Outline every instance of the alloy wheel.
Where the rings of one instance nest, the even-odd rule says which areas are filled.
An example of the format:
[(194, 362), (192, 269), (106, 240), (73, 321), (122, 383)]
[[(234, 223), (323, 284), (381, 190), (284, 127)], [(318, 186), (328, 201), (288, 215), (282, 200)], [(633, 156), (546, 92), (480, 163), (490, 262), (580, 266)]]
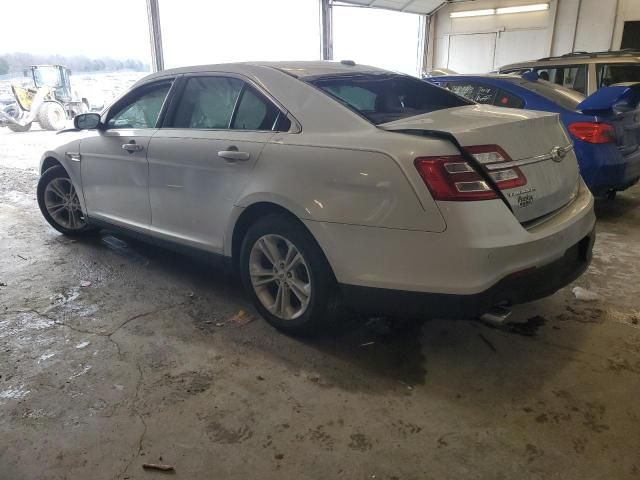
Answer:
[(82, 211), (77, 193), (70, 179), (58, 177), (53, 179), (47, 185), (44, 192), (44, 202), (48, 213), (59, 225), (69, 230), (81, 230), (86, 224), (86, 220)]
[(312, 293), (312, 284), (308, 266), (302, 254), (294, 244), (280, 235), (268, 234), (257, 239), (251, 250), (249, 258), (249, 272), (252, 286), (257, 297), (264, 307), (274, 315), (284, 320), (293, 320), (303, 315), (308, 308)]

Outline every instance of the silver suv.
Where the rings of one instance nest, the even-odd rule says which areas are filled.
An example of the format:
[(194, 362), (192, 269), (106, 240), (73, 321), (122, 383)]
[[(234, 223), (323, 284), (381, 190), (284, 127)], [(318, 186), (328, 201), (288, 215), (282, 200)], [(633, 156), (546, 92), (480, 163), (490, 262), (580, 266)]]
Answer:
[(588, 52), (576, 52), (554, 57), (548, 57), (533, 61), (522, 62), (506, 65), (500, 68), (499, 73), (523, 73), (529, 71), (535, 71), (541, 78), (577, 91), (587, 96), (592, 94), (601, 87), (627, 82), (640, 82), (640, 51), (629, 49), (625, 50), (587, 53)]

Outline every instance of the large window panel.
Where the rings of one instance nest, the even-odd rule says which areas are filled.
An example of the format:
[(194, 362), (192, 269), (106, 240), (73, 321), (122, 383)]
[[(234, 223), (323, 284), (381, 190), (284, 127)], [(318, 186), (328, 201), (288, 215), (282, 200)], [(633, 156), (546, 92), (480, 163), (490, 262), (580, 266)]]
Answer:
[(165, 68), (193, 65), (245, 61), (318, 60), (320, 56), (319, 7), (318, 0), (279, 0), (275, 1), (255, 0), (214, 1), (205, 2), (200, 0), (160, 0), (160, 13), (165, 63)]
[(361, 64), (366, 64), (414, 75), (419, 75), (418, 54), (420, 18), (418, 15), (371, 8), (365, 8), (342, 6), (334, 6), (333, 11), (333, 43), (334, 59), (339, 60), (349, 59)]

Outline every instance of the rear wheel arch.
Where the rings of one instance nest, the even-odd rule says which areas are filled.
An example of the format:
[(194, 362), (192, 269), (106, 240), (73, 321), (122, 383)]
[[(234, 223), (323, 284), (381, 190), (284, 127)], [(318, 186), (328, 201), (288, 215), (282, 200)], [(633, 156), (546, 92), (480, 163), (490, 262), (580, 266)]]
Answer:
[(329, 266), (334, 276), (333, 271), (327, 256), (322, 247), (300, 218), (286, 208), (271, 202), (257, 202), (245, 208), (236, 221), (233, 229), (231, 254), (233, 267), (236, 272), (239, 272), (240, 264), (240, 258), (242, 243), (245, 236), (252, 225), (260, 219), (268, 215), (279, 214), (287, 217), (294, 222), (298, 224), (309, 233), (323, 253), (325, 260)]

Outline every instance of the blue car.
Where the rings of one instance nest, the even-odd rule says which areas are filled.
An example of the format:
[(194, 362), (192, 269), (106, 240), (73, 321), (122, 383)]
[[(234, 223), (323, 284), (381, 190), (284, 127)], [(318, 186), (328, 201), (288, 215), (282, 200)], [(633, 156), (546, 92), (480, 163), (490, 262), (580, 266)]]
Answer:
[(625, 84), (601, 88), (586, 99), (582, 94), (539, 78), (536, 73), (527, 73), (522, 76), (510, 75), (451, 75), (432, 77), (425, 80), (448, 89), (461, 96), (479, 103), (512, 108), (520, 108), (558, 113), (574, 144), (582, 176), (594, 195), (614, 198), (616, 192), (625, 190), (640, 180), (640, 111), (638, 105), (640, 98), (640, 84)]

